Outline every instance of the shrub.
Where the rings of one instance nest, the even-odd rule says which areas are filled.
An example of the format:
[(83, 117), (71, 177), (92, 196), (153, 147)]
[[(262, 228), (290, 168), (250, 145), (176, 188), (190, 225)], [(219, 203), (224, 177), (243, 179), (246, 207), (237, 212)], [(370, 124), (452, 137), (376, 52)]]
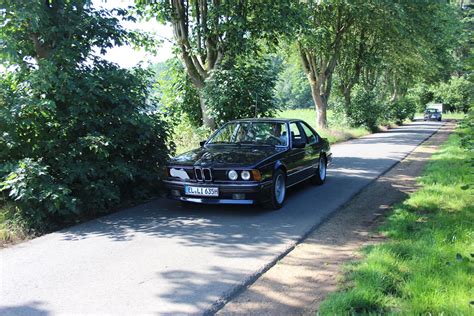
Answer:
[(12, 171), (1, 184), (0, 190), (8, 190), (10, 196), (17, 204), (21, 211), (23, 218), (27, 220), (30, 227), (37, 227), (42, 225), (48, 217), (51, 217), (57, 214), (62, 215), (66, 215), (70, 213), (77, 213), (77, 198), (71, 195), (71, 191), (68, 186), (63, 184), (49, 173), (49, 167), (42, 162), (42, 159), (34, 160), (30, 158), (26, 158), (19, 161)]
[[(149, 80), (151, 73), (143, 69), (126, 70), (95, 56), (94, 47), (99, 45), (102, 50), (127, 40), (128, 34), (121, 27), (118, 20), (105, 10), (94, 10), (87, 1), (57, 3), (57, 10), (50, 10), (50, 2), (36, 2), (32, 5), (21, 2), (10, 2), (3, 12), (6, 26), (0, 33), (0, 41), (8, 42), (14, 50), (0, 51), (2, 62), (7, 66), (0, 79), (0, 128), (2, 132), (0, 139), (0, 190), (5, 191), (20, 217), (38, 230), (46, 230), (66, 221), (74, 221), (78, 216), (103, 212), (129, 199), (140, 199), (154, 193), (159, 186), (160, 168), (168, 157), (170, 128), (159, 115), (150, 111), (149, 96)], [(23, 39), (37, 34), (44, 50), (51, 51), (38, 53), (32, 41)]]
[(403, 97), (395, 101), (388, 103), (388, 117), (390, 121), (394, 121), (398, 124), (402, 124), (404, 120), (408, 118), (413, 119), (416, 112), (416, 107), (407, 97)]
[[(168, 156), (169, 129), (157, 114), (147, 113), (145, 105), (147, 72), (140, 71), (131, 72), (103, 62), (99, 68), (85, 69), (77, 73), (64, 73), (60, 75), (75, 83), (70, 90), (63, 90), (63, 94), (50, 94), (60, 88), (53, 84), (44, 88), (39, 83), (40, 77), (57, 76), (61, 69), (47, 66), (41, 67), (30, 75), (31, 84), (27, 89), (19, 90), (20, 82), (12, 85), (20, 99), (2, 99), (8, 112), (14, 114), (10, 118), (1, 120), (5, 125), (6, 136), (0, 144), (0, 163), (3, 176), (3, 190), (7, 190), (26, 217), (38, 226), (51, 222), (71, 219), (79, 213), (90, 214), (103, 211), (120, 203), (125, 199), (139, 199), (154, 193), (159, 185), (160, 168)], [(100, 85), (100, 91), (93, 88)], [(42, 94), (50, 97), (42, 99)]]
[(346, 114), (351, 125), (355, 127), (363, 126), (373, 131), (377, 129), (377, 125), (380, 117), (382, 113), (382, 107), (381, 103), (377, 100), (376, 95), (374, 90), (370, 91), (366, 89), (360, 85), (356, 85), (353, 89), (351, 99), (351, 103), (346, 110)]

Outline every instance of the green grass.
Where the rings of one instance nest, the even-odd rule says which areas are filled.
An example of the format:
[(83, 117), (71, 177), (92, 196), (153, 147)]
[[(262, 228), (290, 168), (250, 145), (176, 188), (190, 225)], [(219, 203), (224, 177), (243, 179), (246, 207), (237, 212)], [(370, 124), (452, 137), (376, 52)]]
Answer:
[(2, 244), (15, 243), (13, 242), (24, 240), (28, 238), (29, 234), (26, 223), (23, 222), (19, 217), (12, 203), (7, 202), (0, 196), (0, 247)]
[(363, 249), (364, 258), (360, 261), (347, 265), (342, 288), (328, 297), (320, 307), (320, 315), (337, 315), (358, 313), (365, 314), (388, 313), (414, 315), (473, 315), (474, 285), (474, 174), (473, 166), (474, 153), (460, 147), (460, 132), (457, 134), (453, 134), (438, 153), (434, 155), (419, 181), (422, 187), (401, 204), (396, 207), (380, 230), (389, 237), (389, 241), (381, 244)]

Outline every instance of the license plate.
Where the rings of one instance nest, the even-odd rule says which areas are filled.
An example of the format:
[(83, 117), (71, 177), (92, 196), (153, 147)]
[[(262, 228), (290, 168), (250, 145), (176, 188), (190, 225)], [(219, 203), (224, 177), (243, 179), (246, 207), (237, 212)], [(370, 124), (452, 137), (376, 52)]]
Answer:
[(201, 187), (189, 186), (185, 186), (185, 194), (187, 195), (200, 196), (209, 196), (216, 197), (219, 195), (219, 191), (217, 187)]

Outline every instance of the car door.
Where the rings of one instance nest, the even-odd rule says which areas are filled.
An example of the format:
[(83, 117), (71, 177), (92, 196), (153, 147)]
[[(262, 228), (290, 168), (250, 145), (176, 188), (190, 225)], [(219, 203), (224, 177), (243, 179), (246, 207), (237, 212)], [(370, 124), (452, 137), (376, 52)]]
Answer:
[(294, 148), (293, 145), (296, 140), (302, 141), (303, 139), (306, 143), (306, 137), (301, 127), (298, 122), (290, 122), (290, 135), (292, 148), (291, 148), (288, 156), (287, 165), (287, 169), (288, 185), (291, 185), (300, 181), (305, 178), (304, 170), (303, 170), (305, 163), (306, 148)]
[(315, 131), (311, 129), (308, 124), (304, 122), (299, 122), (306, 137), (307, 143), (305, 149), (305, 155), (304, 168), (308, 168), (309, 173), (308, 176), (311, 176), (316, 170), (318, 166), (321, 151), (324, 144), (319, 135)]

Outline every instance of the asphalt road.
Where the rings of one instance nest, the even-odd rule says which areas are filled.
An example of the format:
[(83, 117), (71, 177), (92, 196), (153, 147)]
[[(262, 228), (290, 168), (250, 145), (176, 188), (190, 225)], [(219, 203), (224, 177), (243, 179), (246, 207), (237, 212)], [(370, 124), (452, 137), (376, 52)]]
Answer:
[(435, 132), (443, 124), (435, 122), (416, 122), (402, 127), (333, 146), (334, 162), (328, 172), (327, 182), (319, 188), (306, 183), (291, 190), (284, 208), (277, 211), (268, 211), (253, 207), (241, 207), (195, 206), (184, 208), (172, 201), (161, 199), (26, 242), (0, 251), (0, 314), (22, 315), (79, 313), (114, 314), (153, 314), (166, 315), (211, 313), (245, 284), (252, 281), (267, 267), (289, 250), (316, 226), (374, 179), (386, 171), (409, 153), (419, 144)]

